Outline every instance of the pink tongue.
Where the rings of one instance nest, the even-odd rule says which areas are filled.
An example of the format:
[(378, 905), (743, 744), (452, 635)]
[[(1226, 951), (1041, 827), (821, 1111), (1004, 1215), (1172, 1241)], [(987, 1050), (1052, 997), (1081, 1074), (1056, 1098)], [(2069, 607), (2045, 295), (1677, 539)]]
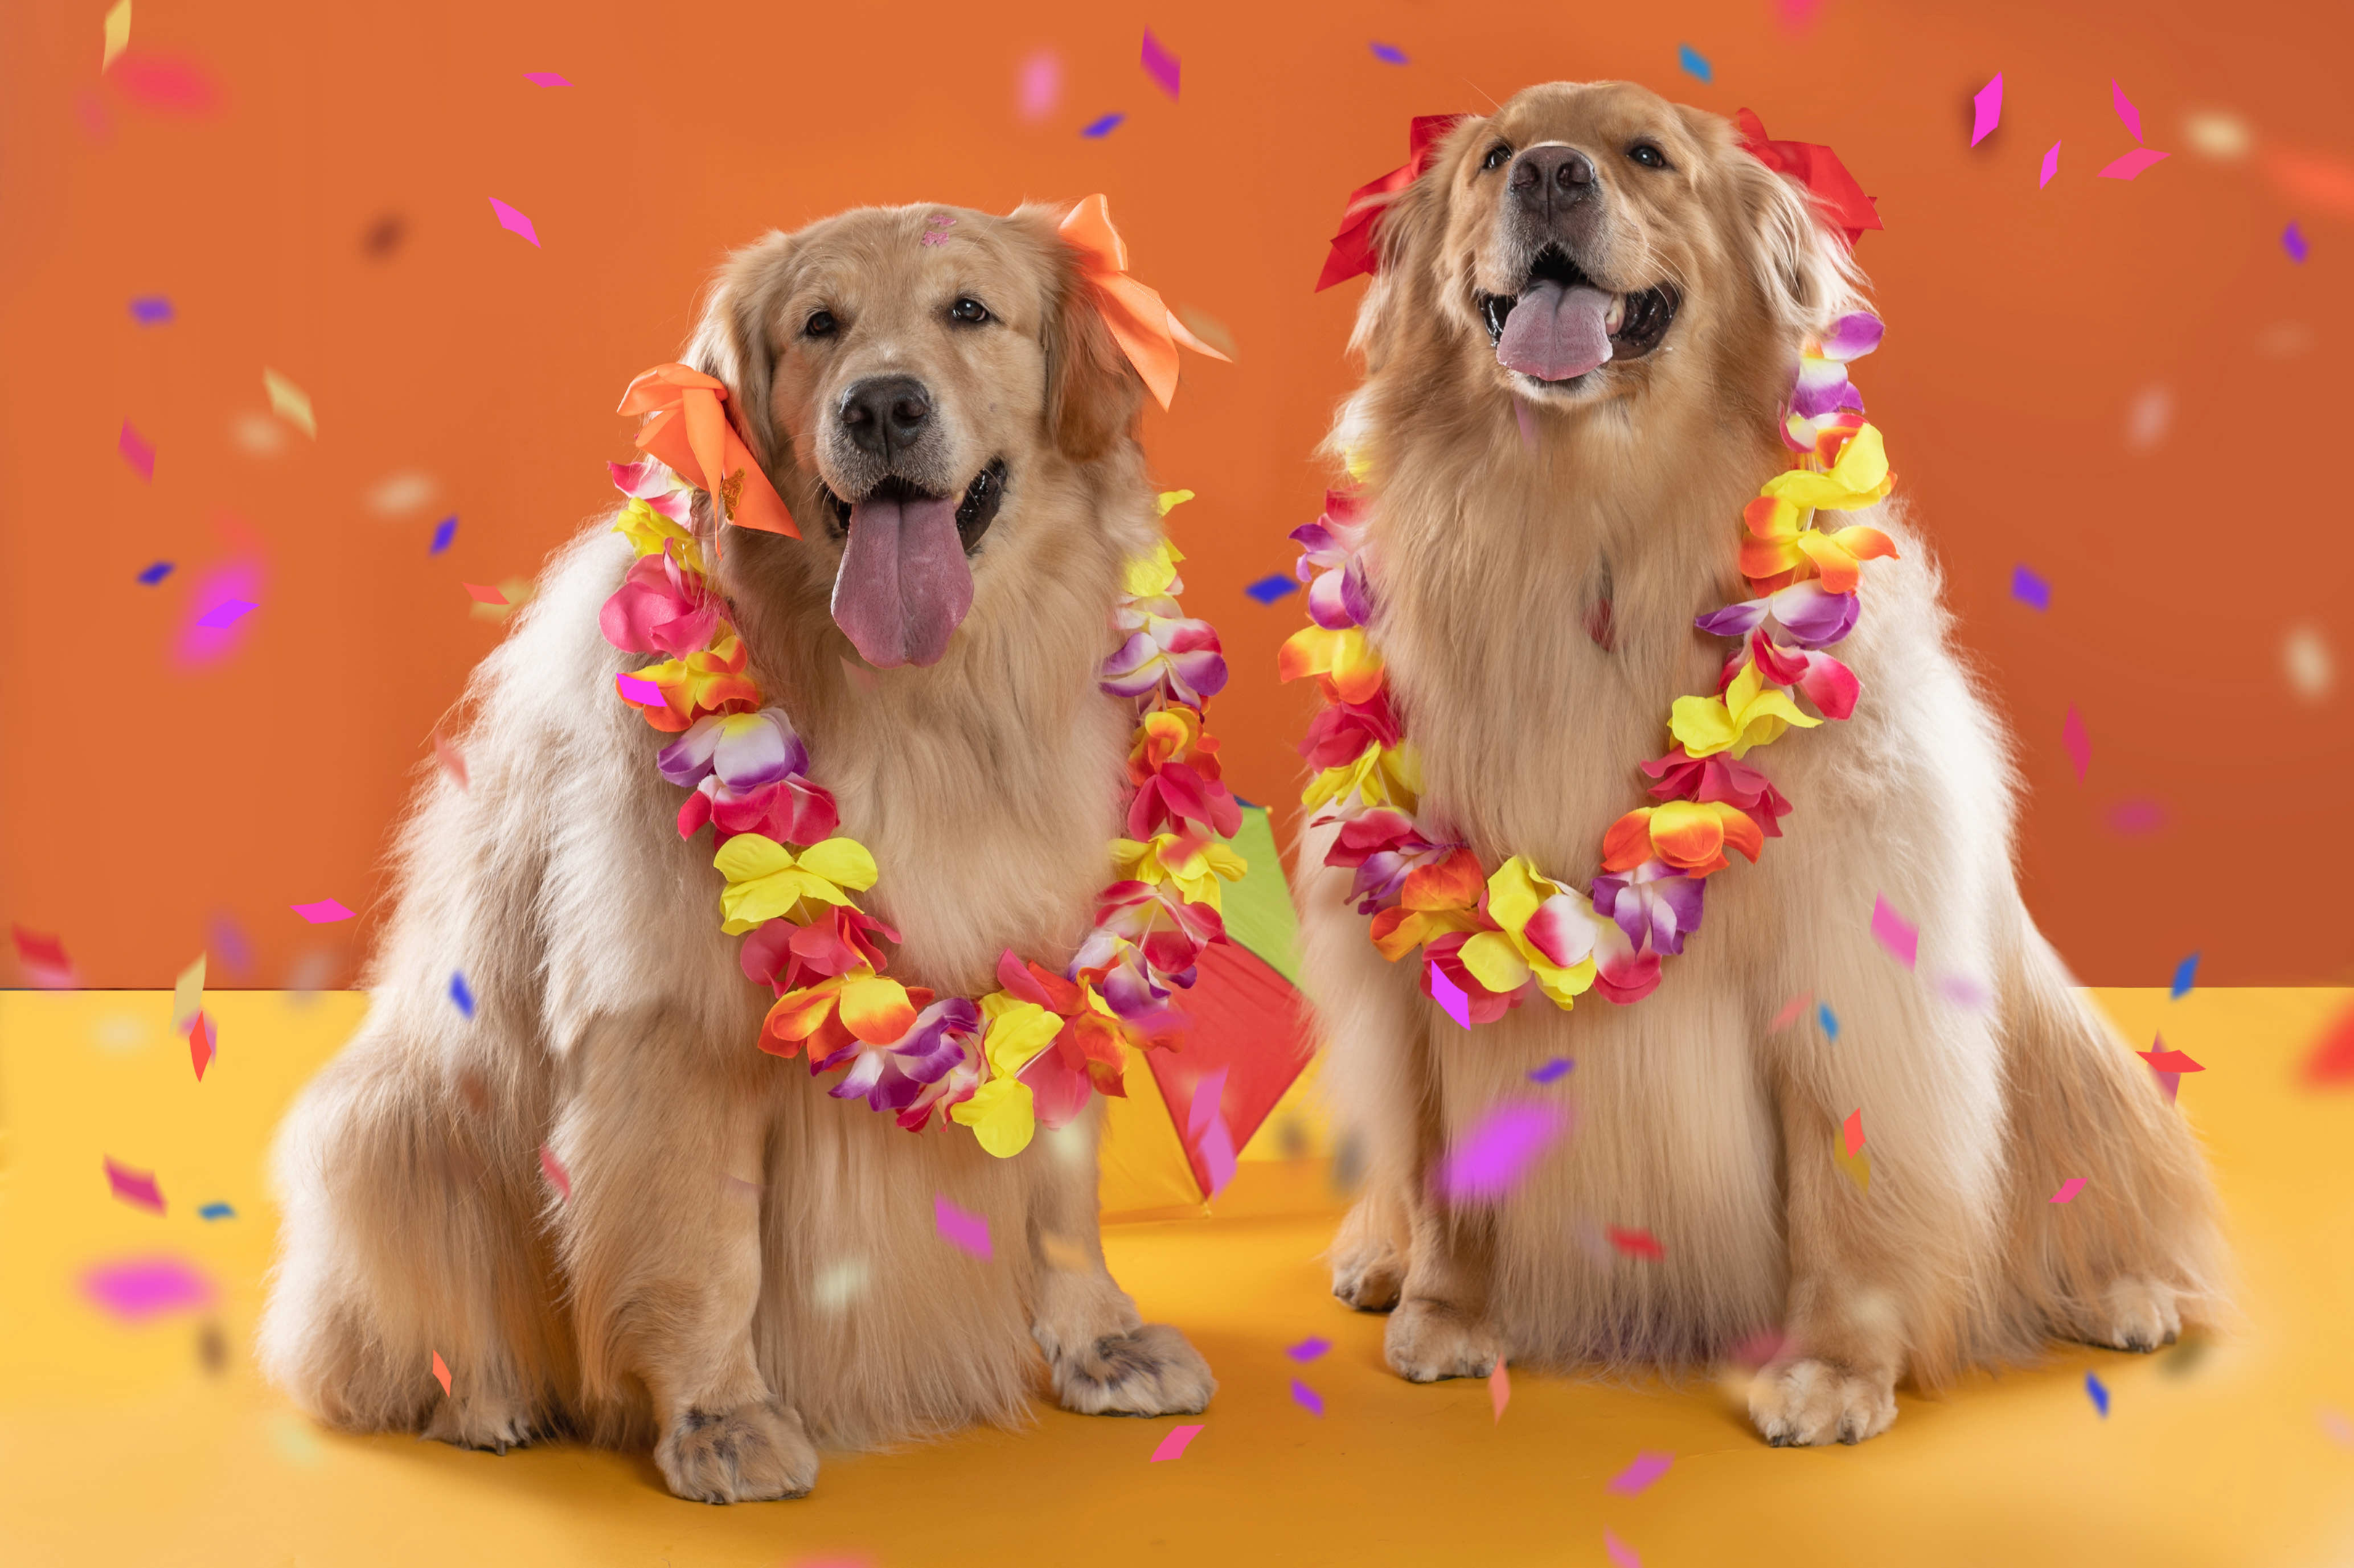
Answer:
[(937, 662), (971, 604), (973, 583), (955, 523), (956, 503), (952, 498), (902, 500), (878, 497), (854, 503), (847, 544), (832, 598), (832, 617), (868, 662), (881, 668)]
[(1613, 354), (1604, 322), (1612, 297), (1585, 285), (1568, 289), (1553, 281), (1540, 281), (1528, 287), (1509, 316), (1497, 347), (1497, 357), (1507, 367), (1548, 382), (1578, 376), (1607, 361)]

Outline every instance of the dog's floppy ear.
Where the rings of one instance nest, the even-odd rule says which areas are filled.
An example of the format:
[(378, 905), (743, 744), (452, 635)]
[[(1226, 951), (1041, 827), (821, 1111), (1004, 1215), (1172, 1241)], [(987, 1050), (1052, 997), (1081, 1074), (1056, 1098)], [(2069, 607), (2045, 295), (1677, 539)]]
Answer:
[(683, 356), (685, 364), (725, 383), (738, 429), (757, 459), (775, 480), (781, 451), (770, 405), (774, 366), (769, 314), (794, 245), (792, 236), (775, 230), (730, 254), (711, 283), (701, 319)]
[(1099, 458), (1136, 428), (1146, 390), (1142, 380), (1101, 317), (1093, 285), (1084, 277), (1077, 254), (1061, 237), (1058, 227), (1065, 209), (1034, 202), (1012, 216), (1029, 233), (1046, 287), (1039, 336), (1045, 362), (1044, 418), (1055, 446), (1073, 461), (1085, 463)]
[(1448, 191), (1463, 145), (1484, 133), (1486, 119), (1467, 116), (1450, 131), (1425, 172), (1382, 209), (1376, 230), (1379, 263), (1363, 299), (1350, 341), (1351, 349), (1363, 356), (1368, 373), (1380, 370), (1398, 340), (1397, 334), (1413, 323), (1436, 322), (1439, 314), (1434, 302), (1442, 285), (1443, 249), (1448, 220)]
[(1798, 337), (1817, 333), (1840, 315), (1862, 307), (1862, 276), (1842, 238), (1815, 208), (1807, 192), (1732, 142), (1726, 131), (1715, 153), (1720, 167), (1729, 175), (1733, 221), (1746, 265), (1769, 313), (1785, 327)]

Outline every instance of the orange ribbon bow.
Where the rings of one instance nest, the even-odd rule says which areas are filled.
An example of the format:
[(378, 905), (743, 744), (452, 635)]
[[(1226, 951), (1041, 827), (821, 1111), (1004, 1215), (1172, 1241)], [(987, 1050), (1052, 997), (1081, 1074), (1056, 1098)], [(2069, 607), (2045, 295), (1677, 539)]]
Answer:
[(1106, 196), (1097, 193), (1078, 203), (1058, 227), (1063, 238), (1079, 253), (1083, 274), (1097, 289), (1100, 312), (1108, 327), (1161, 407), (1169, 408), (1178, 379), (1178, 344), (1226, 363), (1228, 357), (1197, 337), (1176, 318), (1155, 291), (1127, 275), (1127, 249), (1109, 219)]
[(652, 415), (637, 434), (635, 445), (718, 501), (726, 522), (800, 538), (794, 520), (722, 405), (727, 395), (723, 382), (675, 362), (657, 366), (632, 380), (617, 412), (625, 415)]

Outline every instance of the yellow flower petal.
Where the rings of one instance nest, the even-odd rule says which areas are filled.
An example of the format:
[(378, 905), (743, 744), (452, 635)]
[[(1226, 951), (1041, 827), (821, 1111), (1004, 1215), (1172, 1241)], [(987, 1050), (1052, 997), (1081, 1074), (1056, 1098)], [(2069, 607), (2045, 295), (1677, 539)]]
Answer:
[(734, 836), (718, 850), (713, 863), (734, 884), (770, 875), (794, 865), (794, 856), (776, 842), (761, 834), (747, 833)]
[(981, 1086), (970, 1098), (955, 1106), (949, 1113), (953, 1120), (972, 1128), (981, 1146), (992, 1156), (1005, 1159), (1018, 1153), (1031, 1141), (1034, 1132), (1034, 1099), (1030, 1087), (1013, 1077), (998, 1077)]
[(685, 562), (700, 567), (699, 552), (691, 533), (651, 507), (643, 499), (632, 497), (615, 523), (615, 531), (622, 533), (640, 556), (662, 554), (667, 541), (676, 540), (686, 546)]
[(1688, 695), (1676, 698), (1671, 709), (1670, 730), (1674, 738), (1682, 744), (1688, 755), (1696, 758), (1719, 753), (1733, 746), (1740, 736), (1723, 700), (1718, 697)]
[(1508, 993), (1525, 984), (1532, 973), (1528, 962), (1509, 938), (1500, 932), (1480, 931), (1469, 938), (1460, 949), (1460, 959), (1471, 974), (1492, 993)]
[[(1054, 1041), (1062, 1025), (1062, 1018), (1044, 1008), (1000, 991), (982, 1001), (983, 1012), (991, 1020), (982, 1045), (994, 1076), (1009, 1078), (1019, 1073)], [(991, 1002), (1002, 1002), (993, 1011)]]
[(804, 869), (847, 888), (863, 891), (874, 885), (879, 873), (871, 853), (857, 840), (835, 836), (802, 851), (797, 863)]

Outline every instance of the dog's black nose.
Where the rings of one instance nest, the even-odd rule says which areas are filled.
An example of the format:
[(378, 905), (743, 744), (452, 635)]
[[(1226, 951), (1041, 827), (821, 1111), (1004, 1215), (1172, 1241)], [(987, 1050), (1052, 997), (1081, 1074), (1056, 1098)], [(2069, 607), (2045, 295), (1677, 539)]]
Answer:
[(1589, 196), (1595, 193), (1596, 169), (1586, 155), (1570, 147), (1550, 144), (1531, 148), (1514, 159), (1509, 182), (1516, 198), (1539, 214)]
[(907, 375), (871, 377), (854, 384), (843, 396), (839, 418), (857, 448), (886, 461), (917, 442), (932, 415), (932, 407), (927, 389), (920, 382)]

